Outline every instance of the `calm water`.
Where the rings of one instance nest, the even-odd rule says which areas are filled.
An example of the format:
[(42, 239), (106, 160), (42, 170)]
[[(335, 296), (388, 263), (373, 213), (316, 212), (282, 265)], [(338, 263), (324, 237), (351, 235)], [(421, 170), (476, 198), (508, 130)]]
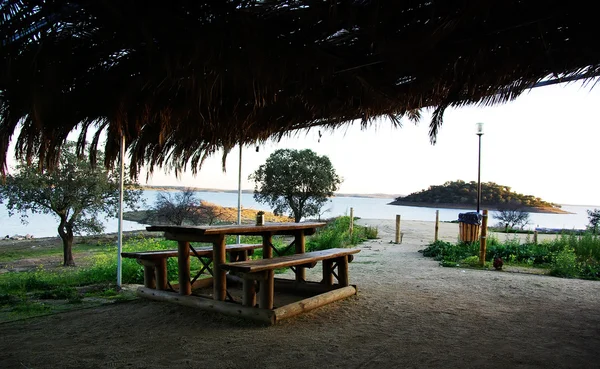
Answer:
[[(348, 215), (352, 207), (356, 217), (376, 219), (395, 219), (396, 214), (400, 214), (403, 220), (415, 220), (434, 221), (436, 208), (430, 208), (386, 205), (394, 199), (385, 199), (350, 197), (334, 197), (324, 208), (330, 209), (322, 216), (326, 218), (341, 215)], [(30, 214), (27, 225), (21, 224), (19, 216), (9, 217), (5, 206), (0, 204), (0, 236), (22, 234), (30, 234), (36, 237), (48, 237), (57, 236), (56, 229), (58, 222), (52, 215)], [(564, 205), (563, 209), (574, 214), (548, 214), (530, 213), (531, 223), (530, 228), (535, 227), (577, 229), (585, 228), (588, 221), (586, 210), (596, 208), (592, 206), (580, 206)], [(198, 192), (198, 197), (203, 200), (227, 207), (237, 207), (237, 193)], [(440, 221), (451, 221), (457, 219), (459, 213), (471, 211), (475, 209), (440, 209)], [(242, 194), (242, 207), (270, 211), (268, 207), (253, 200), (252, 194)], [(106, 232), (116, 232), (118, 227), (115, 213), (113, 217), (104, 220)], [(152, 206), (155, 202), (157, 191), (145, 191), (146, 208)], [(143, 229), (146, 226), (133, 222), (124, 221), (124, 231)], [(490, 217), (491, 224), (496, 222)]]

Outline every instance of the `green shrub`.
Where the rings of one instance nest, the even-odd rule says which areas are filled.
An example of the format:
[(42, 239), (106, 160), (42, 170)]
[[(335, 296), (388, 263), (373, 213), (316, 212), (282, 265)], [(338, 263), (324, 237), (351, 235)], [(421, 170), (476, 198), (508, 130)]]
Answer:
[(570, 249), (565, 249), (558, 254), (552, 266), (551, 271), (551, 275), (562, 277), (575, 277), (579, 276), (579, 267), (575, 253)]

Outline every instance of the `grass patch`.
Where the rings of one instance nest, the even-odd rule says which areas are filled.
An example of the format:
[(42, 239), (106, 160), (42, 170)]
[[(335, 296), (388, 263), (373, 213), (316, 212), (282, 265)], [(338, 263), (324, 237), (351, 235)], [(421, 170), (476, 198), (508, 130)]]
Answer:
[[(588, 233), (582, 235), (572, 234), (564, 234), (553, 240), (549, 240), (536, 244), (528, 238), (523, 244), (516, 237), (501, 243), (494, 237), (489, 238), (486, 251), (486, 262), (491, 262), (494, 258), (499, 257), (503, 259), (505, 265), (535, 267), (549, 269), (551, 275), (562, 277), (593, 279), (600, 279), (600, 236)], [(439, 261), (444, 266), (457, 266), (466, 267), (478, 265), (479, 242), (454, 244), (443, 241), (438, 241), (429, 245), (426, 249), (422, 250), (424, 256), (431, 257)]]

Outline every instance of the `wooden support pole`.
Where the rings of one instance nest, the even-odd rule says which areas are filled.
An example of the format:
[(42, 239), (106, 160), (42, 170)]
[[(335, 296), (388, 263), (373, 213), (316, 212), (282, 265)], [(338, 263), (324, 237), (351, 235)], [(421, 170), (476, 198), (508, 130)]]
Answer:
[(226, 262), (226, 251), (225, 238), (222, 234), (218, 239), (214, 241), (213, 246), (213, 272), (214, 276), (213, 293), (213, 297), (215, 300), (224, 301), (226, 297), (226, 271), (220, 267)]
[(275, 321), (278, 321), (289, 318), (339, 300), (356, 294), (358, 290), (353, 286), (349, 286), (337, 289), (312, 297), (286, 305), (273, 310), (275, 317)]
[(138, 296), (158, 301), (176, 303), (180, 305), (197, 308), (204, 310), (223, 314), (235, 317), (249, 319), (265, 324), (271, 325), (275, 323), (275, 315), (273, 311), (252, 307), (246, 307), (241, 305), (228, 302), (215, 301), (210, 299), (194, 296), (181, 296), (173, 292), (156, 290), (143, 287), (139, 287), (137, 291)]
[(401, 215), (397, 214), (396, 217), (396, 225), (395, 242), (396, 244), (400, 244), (401, 242)]
[(353, 233), (354, 218), (354, 214), (353, 209), (351, 206), (350, 211), (350, 217), (349, 232), (351, 236)]
[(262, 235), (263, 241), (263, 248), (262, 246), (263, 254), (263, 259), (272, 258), (273, 252), (272, 247), (271, 249), (272, 239), (272, 233), (265, 233)]
[(438, 241), (439, 229), (439, 210), (436, 210), (435, 230), (434, 237), (434, 241)]
[(190, 269), (190, 261), (189, 257), (190, 249), (190, 245), (188, 241), (178, 241), (178, 264), (179, 290), (179, 294), (184, 295), (191, 295)]
[(167, 288), (167, 260), (166, 258), (162, 258), (157, 261), (157, 262), (155, 270), (156, 280), (156, 288), (159, 290), (166, 290)]
[[(295, 232), (295, 254), (301, 254), (305, 253), (305, 239), (304, 232), (303, 230)], [(297, 266), (295, 274), (296, 274), (296, 281), (301, 282), (305, 281), (306, 277), (305, 274), (305, 268), (302, 266)]]
[(256, 282), (254, 280), (245, 278), (244, 280), (243, 278), (243, 291), (242, 304), (243, 306), (254, 307), (256, 304), (256, 291), (255, 286)]
[(488, 214), (488, 210), (483, 210), (483, 215), (481, 228), (480, 245), (480, 252), (479, 261), (481, 267), (485, 266), (485, 262), (487, 238), (487, 234)]
[(348, 268), (348, 260), (347, 256), (341, 256), (343, 257), (336, 258), (338, 273), (338, 281), (339, 285), (345, 287), (349, 285)]
[(152, 288), (152, 289), (156, 288), (155, 277), (155, 267), (152, 265), (144, 265), (144, 286), (148, 288)]
[(533, 240), (534, 244), (537, 244), (538, 242), (538, 231), (536, 230), (534, 230)]
[(322, 264), (323, 270), (323, 279), (322, 283), (327, 286), (332, 286), (333, 284), (333, 260), (329, 259), (325, 259), (327, 260), (323, 260)]
[(274, 270), (265, 271), (266, 277), (262, 280), (260, 280), (259, 303), (259, 307), (262, 309), (273, 309), (274, 291)]

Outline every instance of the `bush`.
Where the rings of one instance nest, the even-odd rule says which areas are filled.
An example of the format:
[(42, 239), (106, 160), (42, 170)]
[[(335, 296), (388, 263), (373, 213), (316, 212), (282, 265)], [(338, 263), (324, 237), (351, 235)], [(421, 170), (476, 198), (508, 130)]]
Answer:
[(376, 227), (366, 227), (354, 225), (352, 235), (349, 231), (350, 221), (350, 217), (346, 216), (341, 216), (332, 220), (323, 228), (318, 230), (316, 234), (308, 238), (306, 246), (307, 251), (315, 251), (336, 248), (341, 248), (356, 245), (368, 239), (377, 238), (378, 231)]

